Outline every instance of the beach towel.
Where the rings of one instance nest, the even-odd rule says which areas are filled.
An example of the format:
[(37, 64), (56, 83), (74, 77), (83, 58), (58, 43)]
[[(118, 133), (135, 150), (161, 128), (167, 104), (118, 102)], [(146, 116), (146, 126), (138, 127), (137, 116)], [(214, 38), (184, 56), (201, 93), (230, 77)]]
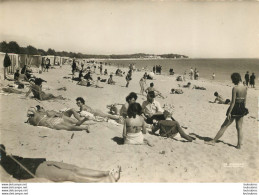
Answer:
[(138, 132), (140, 133), (128, 133), (126, 136), (125, 141), (124, 139), (124, 144), (133, 144), (135, 145), (144, 144), (143, 139), (144, 139), (143, 136), (142, 132)]

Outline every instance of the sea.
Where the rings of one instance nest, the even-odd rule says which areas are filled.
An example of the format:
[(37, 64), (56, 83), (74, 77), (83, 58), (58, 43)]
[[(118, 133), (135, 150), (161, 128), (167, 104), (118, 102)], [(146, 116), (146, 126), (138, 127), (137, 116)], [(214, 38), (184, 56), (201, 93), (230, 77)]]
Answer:
[(232, 73), (237, 72), (241, 74), (242, 80), (244, 80), (244, 76), (248, 70), (250, 75), (255, 72), (256, 80), (258, 82), (259, 74), (259, 59), (243, 59), (245, 58), (237, 59), (238, 58), (232, 59), (218, 59), (220, 58), (215, 59), (209, 58), (211, 59), (192, 59), (188, 58), (184, 59), (134, 59), (112, 60), (106, 60), (103, 62), (107, 62), (114, 66), (123, 67), (128, 67), (132, 62), (137, 69), (147, 69), (150, 71), (152, 71), (154, 65), (162, 65), (162, 74), (169, 75), (169, 69), (172, 68), (176, 74), (182, 75), (186, 70), (187, 76), (191, 68), (199, 70), (199, 78), (210, 80), (212, 79), (212, 74), (215, 73), (215, 81), (231, 81), (230, 77)]

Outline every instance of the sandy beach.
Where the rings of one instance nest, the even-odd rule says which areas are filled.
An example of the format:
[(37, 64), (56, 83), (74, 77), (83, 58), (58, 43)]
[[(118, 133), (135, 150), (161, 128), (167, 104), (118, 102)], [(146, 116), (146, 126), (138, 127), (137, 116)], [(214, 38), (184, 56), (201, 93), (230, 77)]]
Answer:
[[(122, 125), (105, 122), (97, 122), (89, 127), (91, 131), (88, 135), (85, 131), (77, 131), (53, 130), (48, 128), (32, 126), (25, 123), (27, 110), (31, 106), (40, 105), (49, 110), (53, 109), (58, 111), (64, 108), (77, 108), (75, 99), (82, 96), (86, 101), (86, 105), (108, 112), (107, 105), (114, 103), (125, 103), (125, 97), (131, 92), (139, 93), (137, 102), (141, 103), (147, 98), (139, 94), (140, 89), (139, 81), (145, 72), (134, 72), (129, 87), (125, 88), (126, 82), (124, 77), (114, 76), (115, 85), (110, 85), (103, 83), (104, 88), (85, 87), (77, 85), (70, 79), (63, 79), (64, 75), (71, 77), (71, 68), (68, 64), (61, 68), (57, 67), (44, 74), (34, 73), (36, 76), (48, 81), (42, 85), (45, 92), (64, 96), (67, 100), (47, 101), (39, 102), (32, 98), (25, 99), (23, 94), (8, 94), (1, 92), (0, 97), (1, 101), (0, 114), (1, 121), (0, 125), (1, 143), (5, 145), (6, 149), (9, 154), (31, 158), (44, 158), (48, 160), (69, 163), (82, 167), (100, 170), (109, 170), (116, 165), (120, 165), (122, 169), (120, 182), (246, 182), (259, 182), (258, 131), (258, 90), (249, 88), (247, 98), (248, 115), (244, 117), (243, 130), (244, 136), (242, 150), (236, 149), (237, 139), (237, 132), (234, 123), (229, 127), (219, 142), (214, 146), (204, 144), (204, 140), (214, 138), (225, 118), (228, 105), (214, 104), (208, 102), (215, 100), (213, 95), (216, 90), (225, 97), (231, 99), (231, 90), (234, 85), (228, 85), (208, 80), (195, 80), (191, 83), (206, 88), (206, 90), (182, 89), (184, 94), (170, 94), (171, 88), (179, 88), (177, 84), (186, 84), (189, 80), (182, 82), (176, 82), (176, 75), (172, 76), (156, 75), (154, 80), (147, 80), (147, 87), (150, 82), (154, 82), (156, 88), (166, 97), (165, 99), (157, 98), (161, 105), (168, 103), (174, 105), (175, 109), (173, 116), (182, 126), (186, 127), (185, 131), (196, 138), (196, 142), (186, 142), (179, 135), (174, 139), (159, 137), (148, 133), (144, 136), (153, 143), (153, 148), (146, 145), (123, 145), (122, 138)], [(8, 182), (24, 182), (4, 175), (1, 167), (1, 181)], [(13, 83), (0, 78), (2, 86)], [(116, 68), (111, 66), (107, 66), (108, 72), (115, 72)], [(67, 91), (58, 91), (59, 87), (66, 87)], [(93, 79), (96, 80), (98, 74), (93, 74)], [(37, 178), (34, 182), (43, 182)], [(101, 78), (109, 78), (102, 75)]]

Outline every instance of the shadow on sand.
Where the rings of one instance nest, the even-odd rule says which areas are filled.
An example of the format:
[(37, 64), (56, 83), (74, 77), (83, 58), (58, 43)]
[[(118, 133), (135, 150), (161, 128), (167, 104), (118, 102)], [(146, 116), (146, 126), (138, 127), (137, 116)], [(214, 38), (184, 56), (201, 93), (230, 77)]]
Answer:
[[(206, 141), (210, 141), (213, 139), (208, 137), (203, 137), (194, 133), (190, 133), (190, 135), (192, 135), (199, 139), (208, 142)], [(237, 147), (233, 145), (225, 142), (223, 141), (218, 140), (217, 143), (222, 143), (228, 145), (228, 146), (236, 148)]]

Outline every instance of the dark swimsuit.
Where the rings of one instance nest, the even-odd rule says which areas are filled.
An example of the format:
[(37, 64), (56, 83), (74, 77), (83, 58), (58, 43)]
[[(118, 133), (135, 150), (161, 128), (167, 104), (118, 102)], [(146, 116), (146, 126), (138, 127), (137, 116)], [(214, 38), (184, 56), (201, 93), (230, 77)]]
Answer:
[[(235, 104), (233, 108), (231, 113), (231, 117), (237, 118), (238, 117), (242, 117), (248, 114), (249, 112), (247, 108), (245, 108), (244, 100), (246, 99), (243, 98), (236, 98)], [(230, 108), (229, 106), (227, 113), (228, 113), (228, 112)]]
[[(28, 179), (33, 178), (33, 177), (12, 159), (8, 156), (2, 156), (1, 161), (1, 165), (5, 170), (7, 173), (11, 175), (15, 178), (19, 180), (24, 179)], [(43, 158), (34, 158), (36, 159), (28, 158), (24, 158), (17, 156), (13, 156), (13, 158), (14, 158), (30, 171), (33, 174), (35, 174), (37, 169), (39, 166), (41, 164), (47, 160)]]

